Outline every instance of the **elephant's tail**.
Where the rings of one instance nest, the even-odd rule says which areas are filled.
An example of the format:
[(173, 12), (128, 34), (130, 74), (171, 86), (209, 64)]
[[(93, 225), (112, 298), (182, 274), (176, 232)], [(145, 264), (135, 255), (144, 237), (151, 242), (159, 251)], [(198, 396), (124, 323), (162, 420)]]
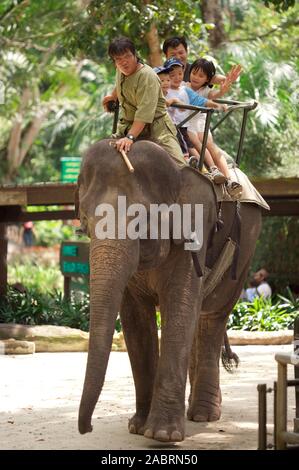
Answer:
[(224, 346), (222, 346), (221, 357), (222, 364), (226, 371), (233, 374), (238, 367), (240, 362), (240, 360), (237, 354), (233, 352), (230, 346), (229, 341), (226, 330), (224, 336)]

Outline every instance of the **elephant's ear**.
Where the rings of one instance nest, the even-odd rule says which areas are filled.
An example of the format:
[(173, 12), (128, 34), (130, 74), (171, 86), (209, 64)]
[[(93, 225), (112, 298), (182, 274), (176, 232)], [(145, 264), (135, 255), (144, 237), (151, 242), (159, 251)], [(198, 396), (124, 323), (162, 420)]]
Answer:
[(213, 186), (210, 180), (196, 170), (190, 167), (185, 167), (181, 169), (181, 181), (179, 194), (176, 202), (181, 207), (182, 221), (180, 235), (179, 237), (176, 225), (172, 226), (173, 234), (173, 240), (176, 245), (190, 240), (194, 240), (200, 243), (203, 241), (203, 226), (207, 221), (216, 222), (217, 216), (217, 201)]

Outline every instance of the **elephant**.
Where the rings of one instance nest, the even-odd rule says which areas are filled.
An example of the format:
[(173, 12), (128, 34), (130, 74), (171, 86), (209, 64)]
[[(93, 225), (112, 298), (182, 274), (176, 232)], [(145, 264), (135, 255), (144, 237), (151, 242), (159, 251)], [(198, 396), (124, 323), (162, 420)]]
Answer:
[[(111, 143), (111, 139), (104, 139), (92, 145), (84, 155), (78, 180), (78, 194), (80, 218), (90, 237), (90, 337), (85, 379), (79, 410), (78, 427), (81, 434), (92, 431), (91, 419), (103, 385), (114, 333), (115, 320), (119, 311), (125, 340), (131, 364), (136, 394), (136, 412), (129, 422), (129, 432), (164, 442), (179, 442), (185, 438), (185, 396), (188, 371), (191, 387), (187, 415), (188, 419), (199, 422), (219, 420), (221, 413), (221, 396), (219, 380), (219, 360), (228, 317), (241, 292), (261, 227), (261, 210), (256, 204), (240, 203), (241, 225), (240, 248), (236, 271), (236, 280), (232, 279), (230, 269), (226, 272), (220, 285), (204, 298), (204, 281), (195, 268), (195, 261), (191, 251), (185, 249), (186, 238), (183, 233), (175, 238), (170, 225), (170, 237), (153, 239), (144, 237), (134, 239), (116, 237), (101, 239), (97, 236), (98, 206), (104, 202), (116, 207), (118, 196), (125, 196), (128, 204), (143, 204), (148, 212), (152, 204), (166, 204), (191, 205), (193, 223), (195, 204), (203, 204), (202, 219), (203, 232), (200, 250), (195, 252), (198, 265), (203, 272), (207, 258), (212, 264), (217, 258), (231, 232), (235, 217), (235, 203), (227, 202), (222, 204), (223, 229), (217, 231), (218, 207), (213, 182), (191, 167), (180, 168), (166, 151), (154, 142), (143, 140), (137, 141), (130, 150), (129, 157), (135, 171), (130, 173), (121, 156)], [(161, 313), (161, 343), (159, 348), (156, 315), (157, 304)], [(130, 224), (127, 216), (125, 223)]]

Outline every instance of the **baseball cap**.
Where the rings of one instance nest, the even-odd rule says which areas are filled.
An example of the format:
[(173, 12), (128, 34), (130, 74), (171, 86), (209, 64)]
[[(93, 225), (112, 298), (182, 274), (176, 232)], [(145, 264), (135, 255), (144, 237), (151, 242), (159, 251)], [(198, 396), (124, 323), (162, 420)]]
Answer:
[(170, 69), (166, 67), (162, 66), (157, 66), (159, 67), (154, 67), (153, 70), (155, 73), (159, 75), (161, 73), (168, 73)]
[(165, 61), (164, 64), (164, 68), (165, 68), (169, 70), (174, 66), (179, 66), (184, 67), (184, 64), (178, 59), (174, 57), (171, 57), (171, 58)]

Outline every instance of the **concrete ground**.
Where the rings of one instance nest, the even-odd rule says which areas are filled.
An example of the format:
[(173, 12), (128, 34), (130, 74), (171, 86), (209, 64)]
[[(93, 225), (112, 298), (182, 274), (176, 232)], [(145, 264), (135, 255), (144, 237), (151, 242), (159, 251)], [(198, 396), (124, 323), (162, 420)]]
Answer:
[[(241, 362), (238, 372), (232, 375), (221, 369), (223, 404), (221, 421), (211, 423), (194, 423), (186, 420), (186, 441), (171, 446), (128, 433), (127, 428), (128, 419), (134, 412), (134, 387), (127, 353), (115, 352), (111, 354), (104, 388), (94, 413), (93, 421), (94, 431), (82, 437), (77, 430), (77, 415), (84, 378), (87, 353), (37, 353), (33, 355), (15, 356), (0, 356), (0, 449), (92, 449), (96, 450), (163, 449), (205, 450), (218, 449), (257, 449), (258, 400), (257, 384), (262, 383), (272, 386), (276, 376), (276, 362), (273, 355), (277, 352), (292, 352), (292, 345), (285, 346), (234, 346), (234, 351), (239, 355)], [(268, 394), (268, 442), (273, 442), (272, 430), (273, 416), (273, 394)], [(289, 425), (292, 429), (292, 421), (295, 413), (294, 390), (292, 387), (289, 391)], [(293, 378), (293, 367), (289, 366), (288, 373), (289, 378)]]

